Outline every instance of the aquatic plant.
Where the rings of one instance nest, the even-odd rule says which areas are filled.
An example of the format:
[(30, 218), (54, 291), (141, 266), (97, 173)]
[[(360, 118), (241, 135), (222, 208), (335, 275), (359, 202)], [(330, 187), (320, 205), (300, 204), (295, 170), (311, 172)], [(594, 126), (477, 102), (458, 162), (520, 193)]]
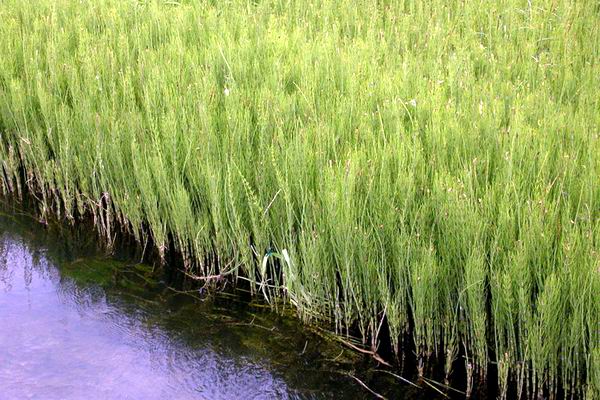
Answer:
[[(305, 321), (332, 321), (338, 333), (359, 332), (367, 347), (376, 353), (384, 329), (389, 331), (392, 347), (398, 352), (414, 349), (400, 339), (411, 334), (420, 367), (442, 359), (447, 376), (462, 362), (470, 384), (494, 364), (503, 395), (512, 381), (524, 397), (543, 392), (599, 396), (600, 328), (600, 95), (600, 12), (595, 2), (498, 0), (493, 2), (423, 1), (300, 1), (280, 0), (211, 2), (3, 0), (0, 5), (0, 136), (1, 186), (3, 193), (28, 191), (39, 198), (40, 213), (57, 213), (71, 219), (91, 213), (104, 238), (113, 241), (115, 229), (125, 229), (143, 244), (150, 238), (162, 255), (171, 245), (183, 255), (189, 274), (249, 280), (259, 295), (291, 302)], [(264, 256), (270, 252), (285, 255), (284, 259)]]

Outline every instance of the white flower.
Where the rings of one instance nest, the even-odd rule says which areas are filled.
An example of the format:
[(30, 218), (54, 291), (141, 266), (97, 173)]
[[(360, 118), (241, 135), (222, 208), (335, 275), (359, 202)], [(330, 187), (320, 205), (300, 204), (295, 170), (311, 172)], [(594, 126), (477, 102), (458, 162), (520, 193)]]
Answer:
[(226, 87), (225, 86), (224, 93), (225, 96), (229, 96), (230, 92), (230, 89)]
[(411, 99), (409, 102), (409, 103), (412, 107), (416, 107), (417, 105), (416, 99)]

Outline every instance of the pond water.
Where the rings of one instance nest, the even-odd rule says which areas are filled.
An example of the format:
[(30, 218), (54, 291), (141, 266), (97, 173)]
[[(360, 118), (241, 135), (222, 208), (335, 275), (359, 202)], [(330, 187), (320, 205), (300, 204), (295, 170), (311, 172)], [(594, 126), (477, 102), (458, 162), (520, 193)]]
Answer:
[(431, 394), (400, 383), (386, 373), (369, 381), (364, 377), (365, 365), (372, 362), (341, 346), (311, 333), (293, 318), (278, 316), (266, 308), (223, 295), (206, 300), (173, 292), (149, 266), (109, 256), (97, 248), (95, 236), (88, 234), (64, 233), (64, 228), (46, 226), (13, 212), (0, 212), (0, 399), (213, 399), (370, 398), (370, 394), (345, 372), (359, 377), (391, 398), (430, 398)]

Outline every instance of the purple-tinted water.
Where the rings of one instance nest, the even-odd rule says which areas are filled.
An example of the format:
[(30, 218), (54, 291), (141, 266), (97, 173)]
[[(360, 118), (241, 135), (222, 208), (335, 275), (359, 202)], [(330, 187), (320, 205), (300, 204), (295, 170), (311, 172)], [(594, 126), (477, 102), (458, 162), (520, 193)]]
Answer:
[(0, 398), (14, 399), (35, 398), (53, 399), (100, 398), (124, 399), (255, 398), (286, 398), (290, 390), (284, 381), (270, 372), (266, 367), (242, 358), (234, 359), (222, 356), (209, 347), (194, 349), (172, 340), (162, 329), (148, 326), (141, 316), (123, 314), (122, 310), (111, 305), (100, 289), (79, 289), (74, 282), (61, 280), (60, 272), (43, 255), (36, 260), (32, 256), (31, 251), (24, 243), (13, 237), (2, 236), (0, 268)]
[(414, 398), (406, 386), (396, 384), (384, 373), (379, 380), (366, 380), (365, 360), (354, 352), (309, 333), (295, 319), (279, 317), (266, 309), (227, 299), (199, 301), (188, 296), (174, 293), (152, 271), (151, 267), (119, 261), (97, 250), (94, 236), (63, 234), (61, 229), (45, 227), (29, 219), (3, 214), (0, 209), (0, 399), (212, 399), (369, 398), (370, 394), (354, 380), (345, 375), (344, 370), (374, 384), (378, 390), (394, 398)]

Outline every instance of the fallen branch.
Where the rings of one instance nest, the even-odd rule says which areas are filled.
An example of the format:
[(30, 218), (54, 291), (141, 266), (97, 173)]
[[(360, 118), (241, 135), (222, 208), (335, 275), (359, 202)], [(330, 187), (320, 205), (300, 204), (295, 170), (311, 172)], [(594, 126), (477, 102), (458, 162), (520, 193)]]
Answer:
[(364, 354), (366, 354), (370, 355), (377, 361), (386, 366), (391, 367), (391, 364), (390, 364), (384, 360), (374, 351), (361, 348), (341, 338), (337, 338), (340, 342), (353, 349)]
[(437, 385), (446, 389), (454, 391), (463, 395), (466, 395), (466, 392), (460, 390), (436, 381), (432, 379), (423, 377), (423, 380), (431, 382)]
[[(205, 281), (220, 280), (224, 279), (225, 276), (229, 275), (234, 272), (238, 269), (239, 265), (227, 271), (218, 274), (202, 276), (192, 274), (184, 270), (180, 270), (184, 275), (194, 280), (199, 281)], [(226, 268), (232, 264), (233, 260), (224, 267)]]
[(369, 388), (365, 383), (355, 376), (349, 373), (346, 373), (346, 375), (352, 378), (357, 381), (360, 385), (371, 393), (376, 397), (383, 400), (387, 400), (387, 398)]
[(420, 386), (401, 376), (393, 373), (389, 371), (383, 370), (379, 370), (377, 369), (373, 371), (386, 373), (395, 377), (400, 380), (417, 388), (422, 389)]
[(272, 328), (268, 328), (264, 326), (257, 324), (254, 323), (255, 319), (256, 319), (256, 315), (254, 315), (252, 319), (249, 323), (239, 322), (228, 323), (229, 325), (240, 326), (252, 326), (256, 327), (272, 332), (276, 330), (276, 328), (274, 325)]
[(444, 393), (433, 385), (426, 380), (424, 378), (423, 382), (427, 384), (430, 387), (439, 393), (443, 396), (447, 398), (449, 397), (448, 395)]
[(167, 285), (166, 288), (178, 294), (184, 294), (194, 298), (201, 301), (205, 301), (200, 297), (198, 296), (194, 293), (198, 293), (198, 291), (196, 290), (184, 290), (184, 291), (176, 289), (172, 287)]

